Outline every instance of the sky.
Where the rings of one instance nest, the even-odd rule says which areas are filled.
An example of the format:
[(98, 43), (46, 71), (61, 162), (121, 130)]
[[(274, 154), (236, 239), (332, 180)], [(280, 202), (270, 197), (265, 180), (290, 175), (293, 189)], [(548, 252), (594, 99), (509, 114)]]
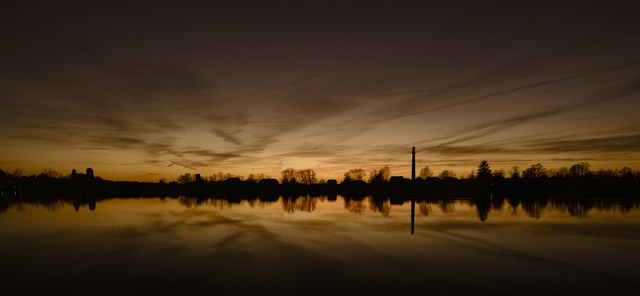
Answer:
[(2, 170), (22, 169), (25, 174), (37, 174), (47, 167), (66, 174), (92, 167), (96, 175), (111, 180), (149, 181), (172, 180), (184, 173), (211, 175), (221, 172), (244, 176), (261, 173), (278, 179), (285, 168), (314, 169), (319, 179), (342, 179), (344, 172), (358, 167), (368, 171), (389, 165), (392, 175), (411, 176), (411, 147), (416, 146), (416, 168), (429, 166), (436, 174), (447, 168), (463, 178), (486, 159), (494, 170), (540, 163), (548, 168), (568, 167), (579, 162), (589, 162), (592, 169), (640, 168), (640, 22), (638, 1), (208, 1), (204, 2), (111, 1), (4, 1), (0, 6), (0, 164)]

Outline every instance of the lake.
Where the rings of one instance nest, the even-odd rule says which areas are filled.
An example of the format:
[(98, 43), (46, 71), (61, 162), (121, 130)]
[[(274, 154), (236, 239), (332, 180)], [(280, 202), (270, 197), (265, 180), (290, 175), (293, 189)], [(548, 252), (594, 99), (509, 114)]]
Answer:
[(555, 200), (551, 199), (435, 199), (414, 201), (375, 198), (317, 197), (302, 196), (267, 200), (188, 198), (115, 198), (91, 201), (26, 202), (7, 196), (0, 212), (0, 279), (3, 291), (30, 294), (90, 294), (117, 295), (206, 293), (219, 294), (277, 293), (281, 295), (376, 294), (410, 293), (460, 295), (478, 294), (513, 295), (608, 295), (640, 290), (640, 201), (624, 199)]

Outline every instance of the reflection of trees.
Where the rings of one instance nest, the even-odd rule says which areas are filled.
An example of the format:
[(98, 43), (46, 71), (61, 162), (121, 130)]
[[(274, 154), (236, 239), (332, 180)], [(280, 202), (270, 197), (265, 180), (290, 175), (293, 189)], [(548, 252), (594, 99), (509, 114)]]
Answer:
[(344, 200), (345, 205), (345, 209), (347, 209), (351, 212), (356, 213), (363, 213), (366, 208), (364, 204), (362, 199), (354, 199), (345, 197)]
[(517, 210), (520, 203), (520, 200), (516, 198), (507, 198), (507, 202), (512, 209), (512, 215), (516, 215), (517, 214)]
[(0, 214), (4, 213), (11, 205), (11, 204), (8, 199), (2, 198), (0, 196)]
[(421, 201), (418, 206), (420, 214), (424, 216), (428, 216), (432, 211), (432, 206), (426, 201)]
[(316, 209), (317, 197), (312, 197), (307, 195), (305, 196), (291, 197), (293, 196), (282, 197), (283, 210), (288, 213), (292, 213), (296, 210), (308, 212), (312, 212)]
[(545, 199), (546, 200), (530, 199), (526, 199), (522, 201), (522, 207), (523, 209), (530, 217), (538, 219), (543, 215), (544, 210), (547, 206), (548, 201)]
[(196, 198), (192, 197), (182, 196), (178, 196), (177, 201), (178, 199), (178, 203), (188, 208), (194, 207), (198, 205)]
[(455, 209), (454, 202), (450, 200), (440, 200), (438, 204), (439, 209), (444, 213), (450, 213), (454, 212)]
[(595, 209), (599, 211), (618, 211), (625, 213), (640, 206), (640, 202), (636, 200), (625, 199), (621, 200), (604, 200), (582, 199), (558, 199), (556, 198), (544, 199), (524, 198), (526, 199), (511, 198), (507, 198), (508, 203), (512, 209), (512, 214), (516, 214), (519, 206), (531, 217), (538, 219), (542, 217), (546, 208), (552, 209), (562, 213), (568, 213), (570, 216), (582, 218), (586, 217), (591, 209)]
[(500, 197), (493, 197), (491, 201), (491, 205), (492, 209), (501, 210), (503, 206), (504, 202), (504, 198)]
[(575, 202), (569, 203), (568, 208), (567, 206), (568, 213), (572, 216), (578, 217), (580, 218), (584, 218), (586, 217), (588, 212), (592, 206), (588, 201), (583, 201), (585, 202)]
[(487, 220), (489, 212), (490, 212), (491, 208), (491, 201), (490, 197), (481, 197), (483, 198), (478, 198), (476, 202), (476, 207), (479, 219), (483, 222)]
[(639, 206), (637, 205), (638, 204), (634, 205), (634, 201), (630, 200), (622, 200), (615, 204), (613, 205), (622, 212), (620, 213), (627, 213), (633, 208)]
[(61, 209), (65, 206), (66, 203), (62, 200), (58, 199), (56, 200), (49, 200), (45, 202), (40, 202), (39, 204), (43, 205), (47, 210), (51, 211), (55, 211)]
[(195, 207), (201, 205), (207, 205), (222, 209), (225, 208), (230, 208), (234, 206), (238, 206), (247, 203), (253, 208), (256, 204), (260, 205), (272, 203), (262, 201), (256, 198), (248, 199), (239, 198), (235, 197), (202, 197), (182, 196), (178, 196), (177, 199), (178, 203), (188, 208)]
[(568, 212), (572, 216), (582, 218), (586, 217), (588, 212), (594, 205), (593, 201), (587, 200), (551, 200), (552, 204), (555, 209), (561, 212)]
[(210, 205), (211, 205), (217, 208), (223, 209), (224, 208), (231, 208), (232, 206), (232, 204), (226, 199), (217, 198), (213, 198), (209, 200)]
[(298, 210), (308, 212), (312, 212), (315, 210), (316, 206), (316, 202), (317, 198), (314, 198), (308, 195), (306, 196), (300, 196), (296, 199), (295, 200), (294, 204), (294, 208)]
[(370, 208), (373, 212), (380, 212), (384, 216), (388, 216), (390, 212), (390, 200), (387, 198), (378, 198), (370, 196), (369, 198)]
[(293, 213), (295, 210), (295, 198), (290, 196), (288, 196), (282, 198), (282, 206), (284, 211), (288, 213)]

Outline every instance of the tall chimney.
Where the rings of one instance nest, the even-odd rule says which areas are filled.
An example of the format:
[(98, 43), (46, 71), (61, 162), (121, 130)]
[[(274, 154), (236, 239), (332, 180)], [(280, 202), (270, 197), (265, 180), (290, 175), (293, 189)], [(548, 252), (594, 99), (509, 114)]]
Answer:
[(411, 180), (415, 180), (415, 146), (413, 146), (412, 149), (412, 171)]

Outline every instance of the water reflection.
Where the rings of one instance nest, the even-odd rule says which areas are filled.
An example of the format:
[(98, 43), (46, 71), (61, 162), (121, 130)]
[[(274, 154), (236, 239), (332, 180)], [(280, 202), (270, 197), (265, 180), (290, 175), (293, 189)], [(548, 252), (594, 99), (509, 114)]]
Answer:
[(345, 197), (344, 200), (344, 208), (353, 213), (363, 213), (366, 209), (366, 207), (364, 203), (364, 198), (355, 198)]
[[(70, 278), (86, 283), (99, 278), (117, 279), (104, 287), (107, 296), (126, 290), (133, 294), (180, 293), (180, 282), (225, 294), (244, 294), (285, 290), (299, 292), (311, 287), (323, 289), (321, 294), (347, 294), (341, 287), (356, 295), (365, 294), (362, 287), (369, 287), (373, 296), (381, 284), (389, 291), (416, 291), (428, 285), (436, 294), (467, 295), (483, 291), (499, 294), (560, 295), (557, 289), (565, 287), (569, 293), (598, 287), (603, 295), (607, 287), (619, 287), (639, 271), (637, 250), (640, 245), (640, 200), (592, 199), (588, 200), (531, 198), (413, 199), (300, 195), (266, 199), (258, 198), (176, 197), (100, 199), (59, 199), (46, 201), (25, 198), (1, 199), (3, 212), (0, 216), (0, 260), (3, 264), (0, 275), (8, 283), (17, 283), (36, 296), (46, 291), (28, 283), (41, 282), (57, 287)], [(492, 266), (489, 273), (479, 267)]]
[(371, 207), (369, 207), (372, 212), (378, 212), (382, 214), (384, 216), (389, 216), (389, 214), (391, 210), (391, 202), (389, 198), (383, 198), (379, 197), (369, 196), (368, 198), (370, 206)]
[(425, 201), (420, 201), (419, 204), (419, 211), (421, 215), (426, 217), (427, 216), (433, 211), (432, 204), (428, 203)]
[(320, 197), (312, 197), (308, 195), (303, 196), (299, 196), (295, 197), (290, 196), (281, 198), (283, 210), (288, 213), (292, 213), (296, 211), (313, 212), (316, 208), (316, 204), (319, 198)]
[[(457, 210), (456, 206), (474, 209), (480, 222), (490, 221), (492, 211), (508, 211), (513, 215), (518, 215), (523, 211), (529, 218), (540, 219), (549, 211), (565, 213), (572, 217), (583, 218), (587, 217), (591, 211), (615, 211), (623, 214), (633, 209), (640, 207), (640, 200), (634, 199), (616, 199), (612, 198), (594, 199), (564, 199), (542, 198), (499, 198), (490, 196), (466, 199), (439, 198), (421, 199), (402, 199), (376, 196), (356, 197), (299, 195), (301, 196), (280, 196), (276, 198), (210, 197), (192, 197), (188, 196), (168, 197), (162, 199), (175, 199), (181, 205), (187, 208), (193, 208), (201, 206), (211, 206), (223, 209), (246, 205), (253, 207), (263, 207), (267, 205), (279, 203), (283, 211), (287, 213), (294, 213), (298, 211), (311, 213), (317, 209), (318, 203), (341, 201), (344, 203), (344, 209), (351, 213), (360, 214), (368, 211), (388, 217), (394, 210), (398, 210), (406, 206), (406, 201), (417, 202), (419, 214), (424, 217), (430, 216), (436, 209), (440, 212), (446, 214), (454, 214)], [(77, 213), (85, 206), (91, 211), (96, 211), (99, 203), (107, 199), (82, 198), (64, 199), (34, 199), (23, 197), (2, 197), (0, 201), (0, 215), (13, 207), (19, 210), (24, 210), (24, 205), (34, 205), (43, 207), (51, 211), (57, 211), (70, 204)], [(415, 211), (413, 203), (411, 211)]]

